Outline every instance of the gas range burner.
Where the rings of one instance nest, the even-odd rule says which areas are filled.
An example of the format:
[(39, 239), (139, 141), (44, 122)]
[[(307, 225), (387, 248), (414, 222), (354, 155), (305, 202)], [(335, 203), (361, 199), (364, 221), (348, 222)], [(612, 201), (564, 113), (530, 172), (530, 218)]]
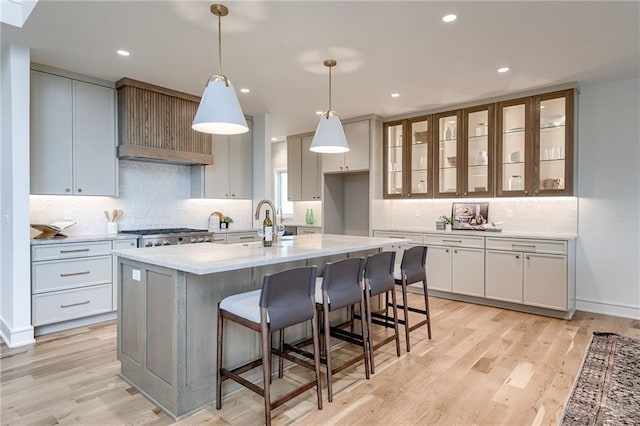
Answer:
[(131, 230), (127, 230), (119, 231), (122, 233), (140, 235), (144, 236), (151, 235), (181, 234), (198, 233), (204, 233), (209, 232), (205, 229), (181, 228), (163, 228), (161, 229), (153, 229)]

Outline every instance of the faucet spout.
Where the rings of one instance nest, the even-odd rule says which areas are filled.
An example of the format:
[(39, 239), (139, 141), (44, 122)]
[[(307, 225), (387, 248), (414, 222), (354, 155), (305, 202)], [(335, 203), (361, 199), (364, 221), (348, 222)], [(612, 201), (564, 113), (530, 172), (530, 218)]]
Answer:
[(276, 239), (276, 234), (275, 230), (277, 229), (277, 223), (276, 210), (274, 205), (272, 201), (266, 199), (262, 199), (264, 200), (259, 201), (256, 208), (254, 219), (259, 220), (260, 216), (260, 211), (263, 205), (267, 204), (271, 210), (273, 218), (274, 240)]

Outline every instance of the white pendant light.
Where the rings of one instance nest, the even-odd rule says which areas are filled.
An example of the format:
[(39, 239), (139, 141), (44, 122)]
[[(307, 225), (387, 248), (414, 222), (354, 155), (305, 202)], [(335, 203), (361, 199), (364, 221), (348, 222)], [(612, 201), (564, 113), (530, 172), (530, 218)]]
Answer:
[(331, 110), (331, 68), (337, 64), (336, 60), (330, 59), (324, 60), (324, 65), (329, 68), (329, 109), (322, 114), (309, 150), (314, 152), (323, 153), (344, 153), (349, 151), (348, 145), (341, 122), (337, 114)]
[(192, 124), (193, 129), (200, 132), (212, 134), (231, 135), (245, 133), (249, 130), (235, 91), (232, 84), (222, 72), (221, 17), (228, 15), (228, 8), (220, 4), (215, 4), (210, 7), (211, 13), (218, 17), (218, 42), (219, 72), (211, 77), (208, 81)]

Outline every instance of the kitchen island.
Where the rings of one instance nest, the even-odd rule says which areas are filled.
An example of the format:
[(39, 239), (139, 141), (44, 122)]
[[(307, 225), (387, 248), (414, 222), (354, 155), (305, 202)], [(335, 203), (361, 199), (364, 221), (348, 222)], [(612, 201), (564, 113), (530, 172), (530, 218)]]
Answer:
[[(118, 358), (121, 363), (121, 377), (175, 419), (188, 415), (213, 403), (215, 390), (217, 303), (227, 296), (260, 288), (264, 274), (295, 267), (316, 265), (321, 276), (326, 262), (352, 257), (364, 257), (397, 243), (397, 239), (317, 234), (281, 238), (267, 249), (259, 243), (225, 245), (207, 244), (193, 244), (118, 250), (112, 252), (118, 256)], [(225, 329), (225, 365), (232, 367), (260, 357), (260, 343), (257, 334), (245, 328), (229, 324)], [(287, 340), (296, 340), (308, 336), (310, 325), (303, 324), (287, 330)], [(239, 386), (225, 381), (223, 392), (227, 395)], [(255, 380), (261, 376), (261, 370), (253, 372)]]

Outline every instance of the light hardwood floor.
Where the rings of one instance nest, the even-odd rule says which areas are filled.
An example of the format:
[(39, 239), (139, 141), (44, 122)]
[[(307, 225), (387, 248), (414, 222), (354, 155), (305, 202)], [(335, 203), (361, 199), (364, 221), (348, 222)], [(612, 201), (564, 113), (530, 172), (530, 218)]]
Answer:
[[(498, 424), (519, 425), (558, 424), (593, 331), (609, 331), (640, 339), (640, 321), (578, 312), (571, 322), (431, 297), (433, 339), (428, 341), (425, 328), (412, 332), (412, 350), (408, 355), (401, 340), (402, 356), (397, 359), (393, 342), (376, 353), (376, 373), (371, 380), (365, 380), (361, 363), (334, 377), (334, 401), (328, 404), (324, 387), (324, 409), (318, 412), (313, 391), (275, 410), (274, 424), (296, 424), (315, 425), (334, 424), (355, 425)], [(153, 425), (174, 424), (172, 420), (135, 390), (118, 377), (119, 363), (116, 359), (116, 324), (108, 323), (40, 337), (35, 345), (13, 349), (2, 346), (1, 361), (1, 425), (52, 424), (114, 425), (120, 424)], [(212, 405), (175, 424), (260, 424), (264, 421), (262, 399), (246, 389), (225, 400), (219, 412)], [(298, 374), (308, 374), (294, 368), (286, 373), (287, 380), (274, 380), (273, 386), (279, 391), (285, 388), (288, 380), (298, 380)], [(339, 349), (346, 355), (351, 349), (347, 345)]]

